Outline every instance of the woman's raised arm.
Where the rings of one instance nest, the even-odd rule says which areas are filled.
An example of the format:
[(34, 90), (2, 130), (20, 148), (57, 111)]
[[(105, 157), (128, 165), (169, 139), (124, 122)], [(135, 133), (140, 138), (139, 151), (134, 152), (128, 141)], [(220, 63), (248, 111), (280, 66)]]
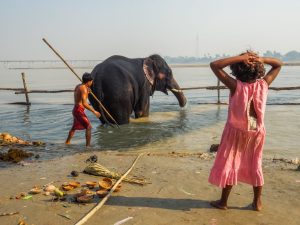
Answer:
[(211, 68), (214, 73), (222, 83), (230, 89), (232, 95), (235, 91), (236, 87), (236, 80), (227, 74), (224, 70), (224, 68), (230, 65), (241, 62), (246, 62), (244, 63), (250, 64), (254, 61), (257, 56), (250, 53), (245, 53), (245, 54), (238, 56), (231, 57), (214, 61), (215, 62), (211, 62), (210, 65)]
[(269, 86), (272, 83), (279, 73), (283, 64), (281, 61), (281, 60), (275, 58), (261, 57), (258, 60), (263, 63), (266, 64), (270, 65), (272, 67), (263, 78), (267, 83)]

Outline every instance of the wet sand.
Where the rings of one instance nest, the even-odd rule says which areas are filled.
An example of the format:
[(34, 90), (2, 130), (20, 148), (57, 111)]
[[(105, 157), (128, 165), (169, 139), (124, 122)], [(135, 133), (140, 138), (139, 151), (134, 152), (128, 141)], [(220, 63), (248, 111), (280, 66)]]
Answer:
[[(300, 171), (295, 171), (298, 166), (278, 161), (274, 162), (270, 159), (264, 159), (263, 165), (264, 169), (265, 183), (263, 194), (263, 209), (260, 213), (253, 211), (249, 205), (252, 200), (252, 187), (243, 183), (233, 188), (229, 201), (229, 210), (225, 211), (212, 208), (209, 202), (218, 198), (220, 194), (220, 188), (210, 185), (207, 181), (210, 169), (213, 163), (213, 155), (202, 154), (198, 152), (187, 154), (153, 152), (149, 155), (145, 155), (139, 160), (131, 174), (149, 179), (151, 183), (144, 186), (134, 185), (125, 182), (120, 192), (114, 194), (108, 201), (86, 224), (112, 224), (129, 217), (134, 217), (124, 224), (198, 224), (215, 225), (256, 224), (265, 225), (284, 224), (295, 225), (300, 223)], [(41, 186), (54, 181), (55, 186), (60, 186), (63, 182), (73, 180), (69, 175), (72, 170), (82, 171), (86, 165), (85, 160), (94, 153), (98, 156), (98, 162), (113, 171), (124, 172), (129, 168), (137, 153), (133, 152), (90, 152), (48, 161), (38, 162), (1, 169), (0, 174), (0, 213), (17, 211), (21, 214), (0, 217), (0, 225), (17, 224), (22, 217), (29, 224), (41, 225), (66, 224), (73, 224), (93, 207), (100, 200), (96, 197), (93, 203), (84, 205), (70, 202), (53, 202), (51, 196), (45, 196), (41, 194), (34, 195), (32, 200), (11, 200), (10, 197), (29, 190), (35, 185)], [(81, 182), (99, 180), (100, 178), (81, 173), (76, 179)], [(66, 218), (60, 215), (68, 215), (70, 219)]]

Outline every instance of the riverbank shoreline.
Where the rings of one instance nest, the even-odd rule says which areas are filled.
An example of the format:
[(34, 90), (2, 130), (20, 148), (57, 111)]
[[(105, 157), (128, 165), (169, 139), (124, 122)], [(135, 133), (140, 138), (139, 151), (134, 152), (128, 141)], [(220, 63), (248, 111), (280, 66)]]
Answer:
[[(220, 189), (209, 184), (207, 180), (214, 158), (213, 153), (169, 151), (171, 152), (155, 152), (147, 153), (140, 159), (130, 175), (147, 178), (152, 183), (143, 186), (124, 183), (120, 192), (113, 194), (104, 207), (95, 214), (86, 224), (113, 224), (129, 217), (127, 224), (229, 224), (298, 224), (300, 217), (299, 213), (300, 205), (299, 193), (300, 181), (300, 172), (296, 171), (297, 165), (269, 158), (263, 158), (263, 168), (265, 179), (265, 184), (263, 194), (263, 209), (260, 213), (253, 211), (249, 205), (252, 199), (252, 187), (242, 183), (234, 188), (229, 200), (229, 210), (225, 211), (215, 209), (210, 206), (209, 202), (218, 198), (220, 194)], [(64, 182), (76, 180), (82, 183), (86, 181), (97, 181), (101, 178), (81, 173), (75, 179), (70, 176), (71, 170), (82, 171), (86, 165), (86, 160), (91, 155), (97, 155), (99, 163), (110, 170), (122, 173), (127, 170), (136, 156), (140, 152), (105, 152), (94, 151), (83, 153), (79, 153), (56, 159), (25, 164), (1, 169), (0, 178), (1, 183), (0, 190), (0, 213), (13, 212), (19, 212), (19, 214), (0, 217), (0, 224), (17, 224), (20, 219), (24, 219), (29, 224), (73, 224), (93, 207), (100, 200), (96, 198), (92, 203), (86, 205), (70, 202), (52, 201), (52, 196), (36, 195), (30, 200), (9, 199), (22, 192), (27, 192), (36, 185), (41, 186), (51, 182), (58, 187)]]

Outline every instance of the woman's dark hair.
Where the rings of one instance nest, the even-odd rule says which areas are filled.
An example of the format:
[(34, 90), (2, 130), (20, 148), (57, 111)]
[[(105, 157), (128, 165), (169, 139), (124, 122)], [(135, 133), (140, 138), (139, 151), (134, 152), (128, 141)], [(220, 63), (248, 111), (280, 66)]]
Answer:
[(88, 82), (93, 80), (93, 79), (90, 73), (84, 73), (82, 76), (82, 83), (84, 84)]
[[(235, 79), (237, 79), (243, 82), (247, 82), (261, 78), (265, 75), (265, 68), (263, 64), (264, 63), (254, 61), (252, 65), (246, 64), (245, 62), (241, 62), (230, 65), (230, 70), (231, 68), (232, 72), (231, 74), (237, 78)], [(242, 55), (245, 53), (241, 54)]]

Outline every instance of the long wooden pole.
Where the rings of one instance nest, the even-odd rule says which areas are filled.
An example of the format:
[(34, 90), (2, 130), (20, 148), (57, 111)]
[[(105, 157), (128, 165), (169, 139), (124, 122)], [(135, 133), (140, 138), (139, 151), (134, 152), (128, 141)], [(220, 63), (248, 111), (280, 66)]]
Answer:
[[(228, 89), (227, 87), (223, 86), (204, 86), (200, 87), (190, 87), (178, 89), (173, 90), (176, 92), (186, 91), (193, 90), (198, 90), (203, 89), (210, 90), (214, 90), (221, 89), (219, 90)], [(64, 90), (30, 90), (26, 92), (29, 93), (53, 93), (70, 92), (74, 92), (74, 90), (72, 89), (66, 89)], [(279, 91), (286, 90), (300, 90), (300, 86), (295, 86), (293, 87), (269, 87), (269, 90)], [(0, 88), (0, 91), (15, 91), (15, 94), (23, 94), (25, 93), (23, 88)]]
[(112, 194), (114, 191), (122, 181), (131, 171), (137, 162), (138, 160), (144, 153), (142, 153), (138, 155), (134, 161), (131, 166), (127, 171), (114, 185), (108, 194), (92, 209), (75, 224), (76, 225), (81, 225), (85, 223), (91, 217), (101, 208)]
[(29, 101), (28, 91), (26, 82), (25, 78), (25, 74), (23, 73), (21, 73), (23, 84), (26, 101), (26, 104), (29, 105), (31, 104)]
[[(44, 42), (63, 62), (71, 71), (82, 83), (82, 79), (80, 77), (73, 69), (63, 58), (50, 44), (45, 38), (42, 39)], [(101, 102), (94, 94), (91, 90), (90, 93), (98, 103), (100, 106), (112, 120), (119, 129), (119, 126), (115, 119), (112, 116), (104, 106)]]

